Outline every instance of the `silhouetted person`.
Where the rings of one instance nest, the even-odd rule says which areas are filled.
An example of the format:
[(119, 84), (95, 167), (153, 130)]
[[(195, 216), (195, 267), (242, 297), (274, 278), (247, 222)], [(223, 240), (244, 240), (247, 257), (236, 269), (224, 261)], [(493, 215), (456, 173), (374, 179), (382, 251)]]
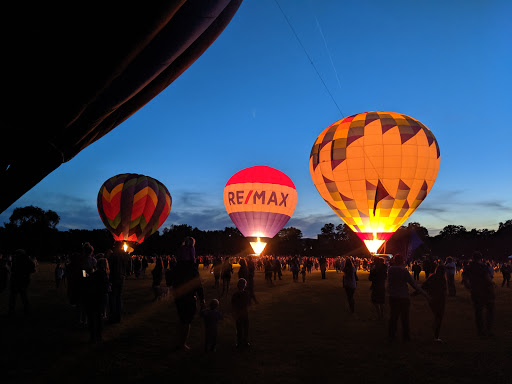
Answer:
[(378, 319), (381, 320), (384, 318), (385, 292), (385, 284), (387, 277), (387, 268), (382, 258), (379, 257), (375, 259), (374, 264), (370, 270), (369, 279), (372, 283), (370, 288), (371, 290), (371, 300), (376, 310)]
[(141, 266), (141, 274), (144, 279), (145, 277), (147, 268), (149, 265), (146, 255), (142, 257)]
[(434, 316), (433, 326), (434, 334), (434, 340), (438, 342), (443, 341), (439, 338), (442, 321), (444, 316), (446, 300), (447, 288), (446, 269), (444, 265), (441, 264), (437, 266), (434, 274), (430, 275), (428, 279), (422, 284), (422, 288), (428, 293), (431, 299), (429, 304)]
[(248, 308), (250, 304), (250, 297), (249, 293), (245, 290), (247, 282), (243, 279), (239, 279), (237, 286), (238, 291), (234, 293), (231, 300), (233, 312), (233, 316), (235, 320), (236, 326), (237, 344), (237, 348), (249, 347), (248, 337), (249, 325)]
[(272, 278), (273, 266), (271, 261), (270, 258), (266, 257), (264, 263), (264, 267), (265, 279), (267, 283), (267, 285), (271, 286), (273, 285)]
[(107, 259), (101, 258), (97, 264), (97, 269), (90, 275), (86, 279), (87, 282), (85, 286), (84, 299), (85, 308), (87, 315), (90, 334), (90, 343), (102, 342), (103, 321), (105, 306), (105, 295), (108, 291), (110, 286), (108, 274), (109, 274), (109, 267)]
[(254, 261), (253, 261), (251, 256), (247, 256), (247, 272), (248, 278), (246, 279), (247, 281), (247, 287), (246, 289), (249, 293), (251, 300), (255, 302), (257, 304), (258, 302), (255, 296), (254, 289), (254, 280), (256, 267)]
[(191, 348), (186, 344), (188, 337), (191, 323), (197, 311), (196, 294), (200, 301), (201, 309), (205, 307), (204, 297), (204, 293), (196, 261), (195, 250), (195, 239), (191, 237), (186, 237), (176, 256), (177, 262), (173, 269), (173, 292), (179, 320), (178, 331), (177, 349), (189, 350)]
[(215, 257), (212, 263), (211, 271), (212, 269), (214, 276), (214, 288), (219, 289), (220, 285), (220, 280), (222, 268), (222, 261), (220, 257)]
[(512, 271), (512, 263), (511, 265), (512, 260), (510, 260), (506, 262), (501, 266), (500, 270), (502, 273), (503, 280), (501, 286), (502, 287), (504, 287), (506, 283), (507, 288), (510, 288), (510, 282)]
[(455, 277), (456, 269), (456, 265), (452, 258), (453, 257), (448, 257), (445, 264), (446, 276), (448, 291), (448, 295), (451, 296), (456, 296)]
[[(495, 301), (494, 286), (492, 280), (492, 276), (488, 268), (482, 260), (482, 256), (480, 252), (473, 252), (472, 261), (464, 271), (464, 280), (465, 287), (469, 289), (471, 293), (471, 297), (473, 305), (477, 330), (479, 336), (488, 336), (492, 334), (491, 331), (494, 319)], [(485, 322), (484, 319), (484, 309), (485, 311)]]
[(249, 276), (247, 265), (247, 263), (245, 259), (240, 259), (239, 264), (240, 266), (238, 272), (238, 277), (239, 279), (242, 278), (246, 280), (248, 279), (248, 274)]
[(423, 262), (423, 268), (425, 275), (425, 279), (427, 279), (431, 273), (433, 273), (434, 270), (433, 261), (430, 257), (429, 255), (428, 255)]
[(353, 264), (351, 259), (349, 257), (345, 263), (343, 270), (343, 286), (345, 290), (349, 307), (351, 313), (354, 313), (355, 309), (354, 293), (357, 286), (357, 282), (358, 278), (357, 279), (356, 269)]
[(7, 283), (9, 274), (9, 270), (7, 257), (3, 255), (0, 252), (0, 293), (4, 291), (7, 287)]
[(231, 276), (233, 273), (233, 267), (231, 262), (230, 261), (229, 257), (226, 257), (222, 265), (222, 271), (221, 276), (223, 284), (223, 286), (221, 296), (225, 295), (224, 294), (224, 293), (228, 294), (230, 285)]
[(25, 314), (29, 314), (30, 310), (27, 292), (30, 281), (31, 274), (35, 272), (35, 264), (26, 253), (24, 249), (17, 249), (12, 261), (11, 272), (10, 285), (9, 300), (9, 315), (13, 315), (15, 310), (16, 298), (19, 293), (24, 307)]
[(273, 273), (274, 279), (275, 281), (277, 276), (279, 280), (282, 280), (282, 268), (281, 263), (277, 256), (276, 256), (273, 261)]
[(113, 252), (108, 258), (110, 273), (109, 277), (111, 285), (110, 300), (109, 299), (110, 309), (110, 323), (118, 323), (121, 321), (123, 305), (122, 293), (124, 281), (127, 275), (127, 272), (131, 262), (131, 259), (128, 253), (123, 250), (123, 243), (119, 242)]
[(419, 277), (422, 269), (418, 262), (416, 260), (413, 265), (411, 269), (412, 269), (413, 275), (413, 279), (417, 281), (419, 281)]
[(164, 269), (163, 262), (162, 258), (158, 256), (155, 260), (155, 266), (151, 272), (152, 276), (152, 287), (154, 295), (154, 300), (156, 300), (160, 297), (161, 293), (160, 288), (161, 283), (164, 277)]
[(410, 341), (410, 336), (409, 314), (410, 312), (410, 297), (407, 285), (409, 285), (429, 299), (428, 294), (416, 284), (412, 277), (404, 265), (404, 259), (402, 255), (396, 254), (392, 260), (392, 264), (388, 269), (388, 289), (390, 312), (388, 335), (390, 341), (394, 340), (396, 333), (398, 320), (401, 319), (402, 331), (404, 341)]
[(62, 264), (58, 263), (55, 268), (54, 273), (55, 283), (57, 291), (59, 289), (64, 278), (65, 272), (65, 270)]
[(132, 262), (134, 274), (136, 278), (139, 278), (141, 273), (142, 267), (142, 262), (140, 257), (139, 256), (135, 256), (137, 257), (133, 258)]
[(325, 257), (323, 255), (319, 260), (319, 264), (321, 273), (321, 277), (322, 279), (326, 279), (326, 273), (327, 261)]
[(297, 257), (295, 256), (294, 256), (291, 261), (290, 265), (290, 269), (292, 273), (292, 277), (294, 282), (298, 282), (298, 278), (300, 270), (300, 263)]

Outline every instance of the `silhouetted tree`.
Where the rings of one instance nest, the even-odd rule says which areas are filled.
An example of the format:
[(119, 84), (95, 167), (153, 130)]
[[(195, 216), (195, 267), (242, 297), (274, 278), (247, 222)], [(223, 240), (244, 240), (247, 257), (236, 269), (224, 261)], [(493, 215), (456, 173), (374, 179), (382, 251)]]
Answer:
[(321, 234), (327, 238), (331, 239), (335, 239), (335, 228), (334, 224), (330, 223), (326, 224), (321, 228)]
[(56, 228), (60, 220), (59, 214), (51, 210), (46, 211), (38, 207), (32, 206), (15, 208), (9, 219), (9, 223), (5, 223), (5, 236), (6, 248), (11, 252), (18, 248), (24, 248), (28, 253), (37, 257), (48, 257), (56, 252), (58, 243), (57, 240), (58, 231)]
[(294, 227), (282, 228), (275, 237), (274, 237), (269, 245), (269, 253), (275, 254), (286, 255), (302, 255), (304, 252), (304, 247), (302, 239), (302, 232), (298, 229)]
[[(437, 236), (429, 236), (428, 230), (416, 222), (400, 227), (388, 241), (385, 249), (387, 253), (402, 253), (417, 258), (423, 258), (429, 253), (431, 257), (444, 259), (448, 256), (459, 258), (468, 258), (475, 249), (481, 251), (484, 257), (502, 261), (512, 254), (512, 219), (499, 223), (498, 230), (478, 229), (467, 230), (463, 225), (446, 225)], [(80, 251), (82, 243), (89, 242), (94, 246), (96, 253), (103, 252), (112, 247), (114, 240), (109, 231), (105, 229), (84, 230), (76, 229), (58, 231), (59, 215), (52, 210), (45, 211), (38, 207), (29, 206), (15, 209), (9, 220), (0, 230), (0, 252), (9, 253), (20, 247), (39, 258), (48, 259), (59, 254), (67, 254)], [(204, 231), (186, 224), (179, 224), (156, 232), (135, 248), (135, 252), (144, 255), (165, 254), (174, 254), (186, 236), (196, 237), (196, 255), (241, 256), (252, 252), (249, 242), (236, 227), (227, 227), (222, 230), (214, 230)], [(341, 255), (365, 256), (369, 255), (365, 245), (348, 225), (327, 223), (321, 229), (317, 239), (306, 239), (298, 228), (290, 227), (282, 229), (270, 242), (264, 252), (279, 255), (321, 256), (333, 257)]]

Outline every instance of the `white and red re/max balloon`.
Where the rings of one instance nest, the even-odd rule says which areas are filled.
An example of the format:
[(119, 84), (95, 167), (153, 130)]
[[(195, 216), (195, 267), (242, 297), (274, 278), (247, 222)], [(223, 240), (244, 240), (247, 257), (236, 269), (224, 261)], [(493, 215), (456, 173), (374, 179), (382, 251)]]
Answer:
[[(297, 191), (291, 179), (281, 171), (267, 166), (254, 166), (242, 170), (233, 175), (228, 181), (224, 189), (224, 203), (228, 214), (235, 225), (246, 238), (272, 238), (281, 230), (291, 217), (297, 204)], [(255, 253), (259, 254), (263, 249), (258, 251), (252, 243)]]

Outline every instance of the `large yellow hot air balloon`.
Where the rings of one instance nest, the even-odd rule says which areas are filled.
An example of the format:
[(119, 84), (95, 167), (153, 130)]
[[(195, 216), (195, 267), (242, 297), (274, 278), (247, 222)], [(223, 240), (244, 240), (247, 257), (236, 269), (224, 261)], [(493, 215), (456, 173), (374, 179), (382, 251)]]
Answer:
[(312, 149), (309, 162), (311, 175), (316, 188), (327, 203), (335, 212), (365, 243), (371, 253), (376, 253), (385, 242), (407, 219), (425, 198), (432, 188), (440, 166), (440, 153), (438, 143), (430, 130), (417, 120), (406, 115), (392, 112), (366, 112), (347, 117), (327, 127), (318, 137)]

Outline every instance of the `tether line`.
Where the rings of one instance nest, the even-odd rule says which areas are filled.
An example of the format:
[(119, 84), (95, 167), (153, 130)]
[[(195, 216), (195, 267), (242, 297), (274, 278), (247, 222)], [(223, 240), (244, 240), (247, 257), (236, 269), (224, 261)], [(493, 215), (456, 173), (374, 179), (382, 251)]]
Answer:
[(314, 69), (325, 88), (343, 118), (345, 117), (337, 103), (332, 94), (329, 90), (327, 86), (319, 72), (301, 41), (298, 36), (295, 30), (290, 22), (288, 18), (279, 4), (277, 0), (275, 0), (275, 2), (282, 13), (289, 26), (296, 38), (303, 50)]

